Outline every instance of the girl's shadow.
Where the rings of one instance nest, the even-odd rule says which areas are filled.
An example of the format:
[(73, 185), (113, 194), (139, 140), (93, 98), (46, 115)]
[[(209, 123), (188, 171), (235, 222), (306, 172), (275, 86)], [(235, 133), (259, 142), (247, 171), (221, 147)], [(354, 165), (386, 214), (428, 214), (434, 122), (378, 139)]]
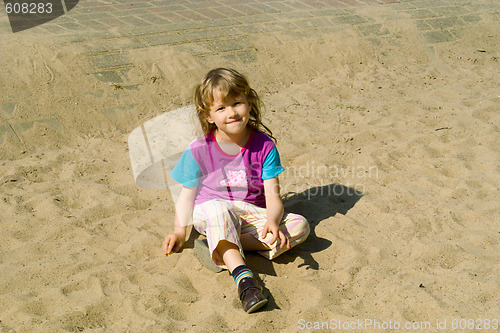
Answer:
[[(292, 262), (299, 256), (305, 261), (299, 267), (306, 266), (306, 269), (312, 269), (317, 270), (319, 266), (318, 262), (313, 258), (312, 254), (327, 249), (332, 243), (330, 240), (316, 236), (315, 227), (322, 221), (334, 216), (338, 213), (345, 215), (359, 200), (363, 194), (355, 189), (339, 184), (328, 185), (311, 188), (301, 193), (286, 193), (283, 198), (283, 202), (285, 207), (285, 212), (295, 213), (304, 216), (308, 221), (310, 225), (310, 233), (307, 240), (273, 260), (275, 263), (284, 264)], [(248, 264), (257, 272), (269, 275), (276, 275), (272, 262), (256, 254), (248, 253), (247, 260)]]

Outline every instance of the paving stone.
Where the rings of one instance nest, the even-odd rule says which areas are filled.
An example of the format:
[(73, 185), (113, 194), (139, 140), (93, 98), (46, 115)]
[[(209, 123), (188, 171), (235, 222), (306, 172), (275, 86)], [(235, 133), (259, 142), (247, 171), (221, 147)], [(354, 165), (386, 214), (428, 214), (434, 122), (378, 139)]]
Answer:
[(72, 15), (72, 18), (77, 21), (79, 22), (92, 20), (96, 20), (103, 19), (109, 17), (109, 14), (107, 13), (103, 13), (99, 12), (97, 13), (80, 13)]
[(131, 16), (126, 16), (120, 17), (121, 20), (129, 24), (134, 26), (138, 26), (151, 25), (152, 23), (148, 21), (142, 19), (138, 17), (130, 15)]
[(166, 14), (164, 17), (159, 17), (161, 16), (157, 15), (150, 13), (152, 14), (144, 14), (136, 15), (139, 19), (143, 20), (152, 24), (160, 24), (158, 25), (164, 24), (171, 23), (171, 22)]
[(314, 30), (321, 34), (327, 34), (336, 33), (340, 31), (342, 31), (347, 35), (346, 29), (341, 26), (330, 25), (330, 26), (321, 27), (316, 30)]
[(125, 27), (123, 26), (127, 27), (129, 25), (126, 23), (116, 18), (110, 17), (102, 19), (100, 19), (99, 22), (104, 24), (112, 28)]
[(252, 23), (271, 22), (275, 21), (275, 20), (274, 16), (267, 14), (263, 14), (261, 15), (255, 15), (242, 18), (240, 17), (239, 19), (241, 23), (245, 24)]
[(373, 38), (367, 38), (367, 39), (372, 45), (376, 46), (380, 46), (381, 44), (381, 40), (379, 38), (375, 38), (371, 37)]
[(57, 118), (47, 118), (49, 119), (45, 119), (29, 121), (13, 124), (12, 126), (17, 133), (21, 133), (33, 128), (36, 124), (48, 125), (48, 126), (58, 130), (62, 130), (62, 126)]
[(295, 10), (295, 8), (284, 2), (268, 2), (267, 5), (277, 10), (279, 14), (280, 13), (285, 13), (290, 12)]
[(461, 17), (462, 20), (467, 23), (477, 23), (481, 21), (482, 19), (483, 18), (479, 15), (472, 14), (470, 15), (466, 15)]
[(7, 119), (11, 119), (13, 118), (13, 114), (16, 106), (16, 103), (10, 102), (6, 102), (8, 103), (2, 103), (1, 105), (2, 115)]
[[(129, 75), (132, 68), (133, 67), (130, 67), (126, 68), (121, 68), (116, 70), (125, 81), (125, 82), (129, 82), (131, 78), (130, 79), (130, 75)], [(128, 85), (121, 85), (121, 87), (125, 89), (126, 88), (130, 88), (130, 86)]]
[(435, 1), (437, 0), (427, 0), (425, 1), (412, 1), (411, 4), (413, 7), (420, 8), (426, 8), (437, 7), (445, 5), (448, 5), (449, 3), (443, 0)]
[(216, 52), (228, 52), (247, 49), (251, 47), (251, 45), (245, 38), (241, 38), (233, 39), (235, 38), (231, 39), (223, 40), (218, 40), (210, 42), (210, 44)]
[(211, 8), (199, 8), (201, 9), (196, 9), (195, 12), (201, 15), (211, 19), (216, 19), (227, 18), (227, 16), (222, 13), (221, 12)]
[(215, 28), (213, 29), (208, 29), (193, 31), (188, 31), (182, 32), (182, 35), (186, 41), (199, 41), (212, 39), (219, 38), (224, 35), (220, 29)]
[(253, 7), (255, 6), (250, 6), (247, 4), (237, 4), (230, 6), (235, 10), (241, 13), (240, 16), (244, 16), (249, 17), (256, 15), (263, 14), (266, 13), (256, 8)]
[(170, 33), (166, 34), (161, 34), (149, 36), (144, 36), (143, 38), (144, 42), (151, 46), (164, 45), (176, 44), (177, 43), (186, 42), (187, 40), (185, 37), (177, 33)]
[(49, 119), (44, 119), (36, 121), (37, 122), (41, 124), (45, 124), (53, 128), (58, 130), (62, 130), (62, 127), (58, 119), (56, 118), (47, 118)]
[(356, 15), (348, 15), (346, 16), (338, 16), (330, 18), (330, 21), (335, 24), (345, 24), (354, 25), (368, 22), (366, 19), (360, 16)]
[(341, 0), (341, 2), (347, 5), (352, 6), (360, 6), (364, 4), (362, 1), (352, 0)]
[(222, 55), (222, 58), (227, 61), (235, 64), (239, 63), (241, 60), (236, 56), (237, 55), (232, 53), (230, 54), (226, 54)]
[(109, 26), (104, 24), (99, 21), (91, 20), (87, 20), (89, 21), (80, 21), (80, 24), (90, 28), (97, 31), (105, 31), (110, 28), (109, 27)]
[(427, 32), (422, 35), (425, 43), (438, 43), (447, 42), (455, 40), (455, 38), (449, 31), (445, 30), (440, 30), (442, 31), (433, 31)]
[(199, 21), (205, 20), (208, 18), (196, 12), (191, 10), (186, 10), (184, 11), (177, 11), (176, 13), (190, 20)]
[(132, 3), (127, 3), (116, 5), (115, 4), (115, 8), (117, 8), (117, 10), (123, 9), (124, 10), (130, 10), (135, 12), (136, 11), (142, 8), (150, 8), (154, 6), (154, 5), (148, 2), (143, 2), (135, 1)]
[(297, 12), (292, 12), (280, 13), (274, 14), (274, 17), (279, 21), (293, 21), (293, 20), (309, 18), (315, 16), (322, 16), (318, 14), (320, 13), (316, 13), (312, 11), (295, 11)]
[(410, 3), (396, 3), (394, 4), (388, 5), (394, 10), (399, 10), (397, 11), (405, 10), (409, 10), (417, 8)]
[(432, 30), (432, 27), (428, 24), (426, 20), (418, 20), (417, 22), (416, 20), (416, 25), (419, 30), (423, 30), (426, 31), (428, 30)]
[(316, 9), (320, 9), (329, 7), (329, 5), (320, 1), (314, 0), (301, 0), (300, 2), (304, 3), (309, 6)]
[(425, 21), (433, 28), (436, 29), (444, 29), (454, 27), (461, 25), (463, 25), (463, 21), (460, 20), (456, 17), (444, 17), (446, 18), (441, 18), (429, 19)]
[(123, 38), (109, 39), (100, 42), (102, 46), (106, 52), (111, 52), (127, 50), (132, 49), (142, 48), (148, 45), (143, 38), (138, 38), (132, 37), (128, 38)]
[(476, 11), (475, 12), (479, 11), (483, 11), (490, 10), (498, 9), (500, 5), (499, 5), (497, 1), (496, 2), (488, 3), (489, 4), (483, 3), (478, 3), (472, 2), (468, 4), (467, 3), (467, 7), (472, 11)]
[(328, 19), (324, 18), (309, 18), (311, 19), (298, 20), (294, 23), (299, 27), (303, 29), (319, 28), (320, 27), (328, 26), (332, 24)]
[(114, 70), (106, 70), (108, 71), (95, 72), (94, 75), (98, 80), (104, 82), (117, 83), (121, 83), (124, 81), (123, 80), (118, 73)]
[(443, 16), (450, 15), (448, 16), (456, 15), (465, 14), (469, 13), (465, 6), (451, 6), (447, 7), (441, 7), (433, 8), (432, 11), (438, 15)]
[(216, 27), (220, 28), (225, 27), (237, 25), (241, 24), (241, 20), (234, 18), (229, 18), (225, 19), (209, 20), (201, 22), (197, 22), (199, 27), (206, 28), (212, 27), (212, 28)]
[(21, 141), (10, 125), (1, 125), (0, 128), (0, 143), (3, 143), (5, 134), (6, 135), (8, 135), (13, 138), (17, 141)]
[(464, 32), (465, 32), (463, 27), (458, 27), (460, 28), (454, 28), (448, 29), (453, 36), (457, 39), (460, 39), (464, 37)]
[(431, 11), (427, 9), (417, 9), (419, 10), (414, 10), (406, 11), (407, 15), (408, 14), (413, 18), (421, 18), (421, 19), (425, 18), (429, 18), (436, 17), (436, 14)]
[(128, 105), (117, 106), (104, 108), (103, 111), (106, 114), (112, 116), (123, 116), (124, 112), (126, 115), (127, 111), (130, 111), (136, 108), (138, 104), (126, 104)]
[(231, 28), (236, 30), (240, 32), (239, 34), (245, 35), (246, 34), (255, 34), (260, 33), (263, 31), (256, 25), (258, 24), (251, 24), (247, 25), (242, 25), (234, 27)]
[(150, 12), (156, 13), (169, 12), (175, 11), (186, 10), (187, 8), (181, 5), (177, 5), (173, 4), (175, 5), (171, 5), (163, 6), (161, 5), (150, 8)]
[(382, 22), (398, 20), (403, 19), (403, 17), (400, 13), (394, 12), (390, 13), (384, 14), (377, 16), (376, 20), (379, 22), (382, 21)]
[(87, 91), (83, 94), (88, 95), (89, 95), (97, 97), (103, 97), (104, 95), (104, 89), (95, 89), (97, 90)]
[(226, 6), (218, 6), (220, 7), (215, 7), (212, 9), (218, 12), (219, 12), (227, 17), (231, 17), (229, 18), (236, 17), (240, 17), (245, 15), (244, 13), (232, 7)]
[(175, 23), (164, 26), (164, 30), (167, 31), (176, 32), (180, 32), (188, 30), (192, 30), (203, 29), (212, 27), (217, 26), (218, 21), (202, 21), (204, 22), (196, 21), (189, 21), (185, 19), (184, 20), (183, 22)]
[(371, 24), (369, 25), (359, 26), (360, 31), (366, 36), (375, 35), (385, 35), (391, 33), (381, 24)]
[(344, 9), (336, 8), (334, 9), (329, 9), (319, 10), (315, 10), (310, 12), (312, 15), (321, 17), (324, 16), (332, 16), (345, 15), (349, 13), (349, 12)]
[(142, 38), (143, 35), (150, 35), (162, 33), (167, 32), (171, 32), (167, 29), (166, 29), (164, 25), (158, 25), (150, 24), (152, 25), (148, 25), (133, 27), (129, 29), (122, 29), (121, 28), (119, 37), (136, 37)]
[(99, 69), (112, 68), (131, 65), (130, 61), (123, 51), (118, 53), (111, 53), (107, 54), (93, 55), (89, 56), (92, 63)]
[(278, 13), (281, 11), (273, 7), (263, 3), (252, 3), (251, 6), (252, 9), (257, 10), (263, 13)]
[(84, 31), (84, 26), (75, 22), (68, 22), (66, 23), (59, 23), (59, 26), (63, 27), (63, 28), (74, 31)]
[(258, 24), (259, 29), (263, 32), (272, 32), (285, 31), (298, 29), (298, 25), (297, 27), (293, 22), (268, 22), (266, 23), (262, 23)]
[(215, 52), (212, 50), (207, 42), (196, 42), (194, 43), (189, 43), (177, 45), (169, 46), (174, 50), (183, 53), (187, 53), (196, 56), (202, 56), (212, 54)]

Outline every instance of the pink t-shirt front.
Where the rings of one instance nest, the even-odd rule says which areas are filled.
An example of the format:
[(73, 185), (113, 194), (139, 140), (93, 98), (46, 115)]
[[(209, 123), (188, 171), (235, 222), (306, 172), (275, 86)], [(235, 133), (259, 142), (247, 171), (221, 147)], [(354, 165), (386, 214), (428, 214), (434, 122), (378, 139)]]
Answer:
[(187, 187), (197, 187), (197, 193), (195, 199), (195, 204), (199, 204), (209, 200), (218, 199), (250, 202), (260, 207), (265, 207), (265, 201), (263, 181), (275, 177), (283, 171), (278, 153), (274, 142), (265, 134), (259, 131), (253, 131), (247, 143), (238, 154), (234, 155), (227, 154), (221, 149), (212, 132), (201, 139), (194, 140), (186, 150), (174, 168), (170, 175), (175, 180)]

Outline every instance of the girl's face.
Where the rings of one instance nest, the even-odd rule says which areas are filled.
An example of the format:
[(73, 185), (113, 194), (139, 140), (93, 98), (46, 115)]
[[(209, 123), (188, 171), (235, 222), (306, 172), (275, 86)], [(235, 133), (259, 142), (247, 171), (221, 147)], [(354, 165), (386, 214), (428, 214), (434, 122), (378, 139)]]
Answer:
[(239, 95), (235, 97), (227, 97), (224, 101), (219, 90), (214, 90), (214, 101), (210, 108), (209, 114), (207, 118), (208, 122), (215, 124), (219, 130), (230, 136), (233, 135), (237, 135), (245, 133), (250, 116), (251, 105), (249, 103), (245, 95)]

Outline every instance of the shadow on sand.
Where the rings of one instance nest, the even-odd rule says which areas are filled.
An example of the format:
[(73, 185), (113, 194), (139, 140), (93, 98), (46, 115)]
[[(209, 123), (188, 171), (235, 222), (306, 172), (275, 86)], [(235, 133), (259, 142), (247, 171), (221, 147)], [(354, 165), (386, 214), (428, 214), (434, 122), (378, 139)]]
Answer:
[(319, 266), (318, 262), (314, 259), (312, 254), (326, 249), (332, 244), (331, 240), (319, 237), (315, 234), (315, 227), (324, 220), (334, 216), (338, 213), (345, 215), (359, 201), (363, 194), (355, 189), (339, 184), (330, 184), (325, 186), (313, 187), (301, 193), (286, 193), (283, 198), (283, 202), (285, 207), (285, 212), (300, 214), (306, 218), (310, 225), (310, 234), (306, 241), (281, 255), (272, 262), (254, 253), (248, 253), (247, 260), (249, 266), (257, 272), (269, 275), (276, 275), (273, 265), (273, 263), (284, 264), (292, 262), (299, 256), (305, 261), (299, 267), (306, 266), (306, 269), (312, 269), (317, 270)]
[[(300, 244), (271, 261), (258, 254), (251, 252), (246, 252), (246, 262), (248, 266), (255, 273), (255, 277), (260, 283), (269, 300), (267, 306), (258, 311), (267, 312), (279, 308), (271, 292), (266, 287), (259, 274), (264, 274), (273, 276), (277, 275), (274, 267), (274, 263), (281, 264), (286, 264), (294, 261), (298, 257), (302, 258), (304, 262), (297, 267), (306, 266), (306, 269), (319, 269), (319, 264), (313, 257), (313, 253), (319, 252), (328, 248), (332, 243), (332, 241), (317, 236), (315, 232), (316, 226), (324, 220), (334, 216), (338, 213), (345, 215), (359, 201), (363, 194), (355, 189), (339, 184), (328, 185), (311, 188), (301, 193), (286, 193), (283, 197), (283, 201), (285, 208), (285, 213), (295, 213), (304, 216), (308, 221), (310, 225), (310, 233), (306, 241)], [(192, 228), (191, 234), (184, 247), (185, 248), (192, 248), (194, 242), (200, 235)]]

